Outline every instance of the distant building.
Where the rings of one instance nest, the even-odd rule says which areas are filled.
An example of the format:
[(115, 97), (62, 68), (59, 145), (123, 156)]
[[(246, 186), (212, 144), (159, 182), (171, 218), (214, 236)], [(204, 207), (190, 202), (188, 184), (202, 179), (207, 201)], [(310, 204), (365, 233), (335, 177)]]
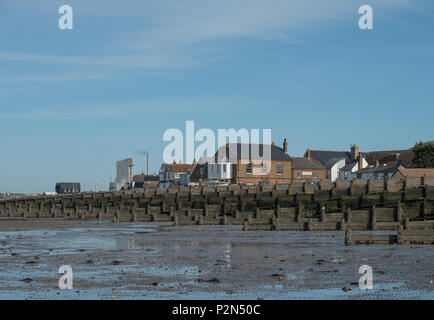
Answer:
[(133, 176), (132, 187), (135, 188), (155, 187), (158, 187), (159, 181), (159, 175), (155, 174), (145, 175), (143, 172), (142, 174)]
[(415, 153), (410, 149), (406, 150), (398, 150), (380, 151), (366, 152), (362, 153), (365, 158), (370, 166), (393, 166), (398, 161), (400, 161), (400, 165), (404, 168), (414, 168), (418, 166), (414, 163)]
[(208, 172), (208, 162), (204, 162), (206, 163), (198, 163), (194, 169), (190, 178), (190, 185), (194, 186), (195, 185), (204, 185), (209, 183)]
[(322, 179), (326, 179), (327, 171), (326, 167), (317, 160), (303, 157), (292, 157), (292, 182), (303, 181), (317, 181)]
[(349, 173), (353, 173), (358, 170), (368, 167), (368, 162), (365, 158), (364, 154), (359, 152), (359, 147), (356, 145), (352, 145), (350, 151), (334, 151), (316, 150), (312, 150), (308, 149), (305, 154), (305, 157), (315, 159), (321, 162), (327, 169), (327, 173), (326, 178), (331, 180), (333, 183), (337, 178), (344, 179), (349, 179)]
[(6, 193), (0, 193), (0, 200), (4, 200), (19, 199), (23, 198), (27, 196), (29, 195), (23, 194), (16, 194), (10, 193), (12, 194)]
[(159, 171), (159, 180), (158, 187), (161, 188), (175, 187), (184, 186), (189, 186), (190, 178), (195, 167), (195, 164), (178, 164), (175, 162), (171, 164), (163, 163)]
[(382, 166), (373, 167), (369, 167), (358, 170), (350, 175), (347, 179), (356, 179), (377, 180), (390, 179), (398, 170), (398, 169), (402, 167), (398, 164), (397, 165), (389, 166), (384, 165)]
[(81, 192), (81, 188), (80, 183), (70, 182), (59, 182), (61, 183), (56, 183), (55, 190), (55, 192), (59, 194), (66, 193), (79, 193)]
[(211, 160), (203, 164), (199, 164), (194, 171), (191, 178), (191, 184), (207, 184), (214, 185), (237, 184), (258, 184), (262, 183), (267, 184), (290, 183), (292, 174), (291, 159), (287, 153), (287, 143), (285, 138), (282, 149), (276, 145), (233, 143), (229, 143), (219, 148), (219, 149)]
[(132, 179), (133, 175), (132, 173), (132, 169), (136, 164), (136, 162), (134, 158), (126, 158), (128, 159), (121, 160), (116, 163), (116, 177), (115, 181), (110, 183), (109, 190), (111, 191), (116, 190), (127, 189), (131, 187)]
[(403, 181), (407, 178), (434, 178), (434, 169), (432, 168), (406, 168), (400, 167), (393, 175), (390, 180)]

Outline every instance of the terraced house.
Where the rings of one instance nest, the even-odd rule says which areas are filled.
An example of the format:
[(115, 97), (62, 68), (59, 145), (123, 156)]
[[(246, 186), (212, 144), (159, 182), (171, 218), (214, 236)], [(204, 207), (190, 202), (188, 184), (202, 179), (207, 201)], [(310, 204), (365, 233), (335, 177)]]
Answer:
[(190, 179), (192, 173), (195, 167), (195, 164), (185, 164), (175, 162), (171, 164), (163, 163), (159, 171), (159, 178), (158, 187), (161, 188), (175, 187), (184, 186), (188, 186)]
[(198, 165), (193, 173), (190, 181), (193, 183), (217, 183), (240, 184), (258, 184), (260, 183), (269, 184), (290, 183), (292, 179), (292, 173), (291, 158), (287, 153), (287, 143), (285, 138), (282, 149), (274, 144), (269, 145), (261, 144), (229, 143), (219, 148), (211, 161)]

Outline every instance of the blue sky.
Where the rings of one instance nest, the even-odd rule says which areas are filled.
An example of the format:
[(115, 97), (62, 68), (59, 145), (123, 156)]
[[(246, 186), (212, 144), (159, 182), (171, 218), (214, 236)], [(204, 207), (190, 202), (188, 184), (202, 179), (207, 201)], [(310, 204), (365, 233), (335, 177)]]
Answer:
[[(198, 0), (121, 1), (103, 0), (0, 0), (0, 192), (34, 192), (53, 191), (56, 181), (79, 181), (89, 189), (107, 189), (110, 178), (115, 176), (115, 161), (129, 157), (137, 158), (137, 174), (145, 168), (145, 158), (136, 154), (140, 150), (150, 151), (151, 171), (157, 171), (161, 163), (163, 150), (167, 143), (162, 141), (164, 130), (171, 128), (185, 129), (185, 120), (194, 120), (196, 129), (209, 128), (216, 132), (220, 128), (272, 128), (272, 140), (279, 144), (287, 137), (290, 156), (301, 156), (307, 148), (344, 150), (356, 142), (363, 151), (410, 148), (417, 140), (433, 140), (434, 18), (434, 4), (427, 0), (224, 0), (220, 1)], [(58, 29), (58, 8), (66, 3), (74, 9), (74, 30)], [(358, 8), (365, 4), (372, 5), (374, 13), (374, 30), (360, 30)]]

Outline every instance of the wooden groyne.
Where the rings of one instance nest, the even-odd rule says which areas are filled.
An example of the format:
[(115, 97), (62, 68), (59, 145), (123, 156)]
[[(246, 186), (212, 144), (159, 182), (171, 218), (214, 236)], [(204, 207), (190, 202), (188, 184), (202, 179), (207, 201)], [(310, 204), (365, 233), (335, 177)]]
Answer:
[(315, 184), (299, 183), (279, 185), (211, 187), (199, 187), (156, 189), (140, 189), (112, 192), (100, 192), (33, 197), (0, 201), (0, 215), (2, 219), (15, 218), (55, 218), (93, 220), (111, 220), (117, 222), (172, 222), (177, 225), (193, 225), (234, 224), (243, 225), (243, 230), (303, 230), (307, 231), (326, 230), (394, 230), (407, 221), (411, 230), (418, 223), (423, 223), (434, 219), (434, 181), (420, 179), (397, 182), (378, 180), (362, 180), (329, 182), (325, 180)]
[(430, 221), (425, 221), (409, 222), (408, 220), (397, 228), (396, 233), (390, 234), (376, 234), (358, 233), (354, 234), (350, 228), (346, 229), (345, 238), (345, 245), (368, 244), (434, 244), (434, 220)]

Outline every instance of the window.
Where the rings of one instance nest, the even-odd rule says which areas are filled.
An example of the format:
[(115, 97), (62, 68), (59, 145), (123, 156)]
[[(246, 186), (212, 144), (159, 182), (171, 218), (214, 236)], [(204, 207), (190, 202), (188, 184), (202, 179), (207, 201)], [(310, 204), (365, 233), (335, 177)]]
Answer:
[(226, 164), (223, 164), (223, 172), (226, 173)]
[(280, 163), (278, 163), (277, 166), (277, 173), (278, 175), (282, 175), (283, 173), (283, 165)]
[(297, 178), (301, 178), (301, 171), (297, 171)]
[(203, 175), (204, 169), (203, 167), (200, 167), (200, 175)]
[(248, 163), (246, 166), (246, 174), (252, 174), (252, 163)]
[(263, 163), (262, 166), (262, 174), (264, 175), (268, 174), (268, 167), (267, 163)]
[(317, 178), (317, 176), (318, 176), (316, 171), (314, 171), (313, 174), (313, 178)]

